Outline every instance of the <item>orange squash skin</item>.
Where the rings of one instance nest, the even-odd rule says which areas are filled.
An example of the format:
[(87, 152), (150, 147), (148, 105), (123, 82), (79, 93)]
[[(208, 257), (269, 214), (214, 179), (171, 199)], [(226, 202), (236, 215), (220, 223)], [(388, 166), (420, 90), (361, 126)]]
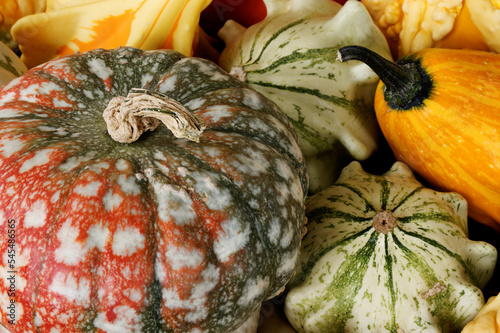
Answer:
[(433, 186), (440, 190), (457, 192), (463, 195), (468, 202), (470, 218), (489, 226), (500, 232), (500, 55), (481, 51), (440, 49), (427, 49), (412, 55), (421, 59), (422, 66), (430, 76), (433, 83), (430, 97), (424, 100), (421, 106), (408, 110), (394, 110), (387, 105), (383, 92), (384, 83), (379, 82), (374, 100), (377, 118), (382, 131), (397, 159), (406, 163)]

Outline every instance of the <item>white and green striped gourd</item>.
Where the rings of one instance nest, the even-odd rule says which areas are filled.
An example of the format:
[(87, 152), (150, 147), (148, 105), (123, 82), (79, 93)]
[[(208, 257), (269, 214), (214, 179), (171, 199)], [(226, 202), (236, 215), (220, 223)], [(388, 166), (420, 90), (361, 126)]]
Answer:
[(0, 87), (11, 81), (13, 79), (23, 74), (27, 71), (27, 67), (15, 53), (4, 43), (0, 41)]
[(368, 159), (377, 148), (379, 132), (373, 109), (374, 92), (379, 77), (362, 62), (343, 63), (336, 60), (337, 49), (350, 44), (364, 46), (391, 60), (391, 54), (385, 38), (373, 22), (367, 10), (359, 1), (351, 0), (342, 6), (332, 0), (264, 0), (268, 13), (265, 19), (247, 29), (233, 21), (228, 21), (218, 33), (226, 45), (219, 59), (221, 67), (246, 81), (254, 88), (275, 102), (288, 116), (299, 134), (299, 143), (305, 155), (310, 179), (310, 192), (316, 192), (333, 183), (344, 166), (353, 159), (360, 160)]
[(286, 316), (298, 332), (390, 332), (394, 333), (459, 332), (478, 312), (484, 304), (484, 298), (481, 290), (492, 276), (498, 253), (492, 245), (479, 241), (473, 241), (468, 238), (467, 203), (460, 194), (438, 192), (423, 186), (413, 175), (409, 168), (401, 162), (396, 162), (385, 175), (372, 175), (365, 172), (356, 160), (346, 167), (334, 185), (308, 198), (306, 209), (308, 231), (303, 240), (295, 275), (289, 283), (285, 307)]

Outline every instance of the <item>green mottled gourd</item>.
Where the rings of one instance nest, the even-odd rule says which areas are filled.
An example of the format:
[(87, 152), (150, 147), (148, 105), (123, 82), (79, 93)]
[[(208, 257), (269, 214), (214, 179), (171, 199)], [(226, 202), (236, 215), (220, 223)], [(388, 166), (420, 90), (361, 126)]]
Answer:
[[(59, 58), (34, 68), (0, 89), (0, 218), (11, 223), (0, 223), (0, 234), (6, 235), (15, 230), (15, 247), (4, 237), (0, 237), (0, 253), (14, 252), (12, 262), (0, 260), (0, 272), (16, 270), (15, 319), (10, 318), (6, 305), (0, 309), (0, 321), (14, 332), (156, 332), (237, 332), (240, 326), (254, 327), (245, 320), (258, 318), (258, 309), (262, 301), (279, 293), (293, 274), (305, 217), (304, 204), (308, 186), (304, 160), (293, 126), (274, 103), (209, 61), (187, 57), (170, 50), (143, 51), (129, 47), (108, 50), (96, 50)], [(0, 296), (8, 301), (8, 283), (1, 283)]]
[(299, 143), (305, 155), (310, 179), (310, 191), (314, 193), (334, 182), (343, 167), (353, 159), (364, 160), (371, 156), (378, 146), (379, 131), (373, 108), (373, 100), (378, 77), (369, 67), (361, 63), (342, 63), (336, 60), (337, 49), (352, 43), (365, 46), (390, 59), (391, 55), (386, 39), (373, 22), (366, 8), (358, 1), (347, 1), (343, 6), (331, 0), (265, 0), (267, 15), (265, 19), (247, 29), (233, 21), (228, 21), (218, 33), (226, 45), (219, 59), (221, 67), (237, 76), (278, 104), (291, 120), (299, 135)]
[(307, 232), (303, 240), (296, 274), (289, 283), (285, 306), (286, 316), (298, 332), (389, 332), (393, 333), (412, 332), (459, 332), (479, 311), (484, 304), (484, 299), (481, 291), (493, 274), (497, 258), (496, 248), (486, 242), (468, 240), (467, 217), (467, 203), (460, 194), (439, 192), (425, 187), (417, 181), (408, 167), (401, 162), (396, 162), (388, 172), (382, 175), (367, 174), (356, 160), (345, 168), (334, 185), (308, 198), (306, 204)]

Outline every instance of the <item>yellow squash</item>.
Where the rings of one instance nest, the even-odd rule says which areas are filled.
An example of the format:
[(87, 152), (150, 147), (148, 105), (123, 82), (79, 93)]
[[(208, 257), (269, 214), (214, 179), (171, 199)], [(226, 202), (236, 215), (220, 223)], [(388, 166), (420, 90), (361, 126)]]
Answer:
[(462, 331), (462, 333), (500, 333), (500, 295), (489, 297), (488, 301), (473, 320), (466, 325)]
[(18, 45), (14, 42), (10, 33), (11, 28), (16, 21), (25, 16), (37, 13), (44, 12), (46, 7), (46, 0), (0, 0), (0, 42), (6, 44), (9, 48), (13, 49)]
[(461, 49), (466, 48), (480, 50), (500, 52), (500, 0), (443, 0), (439, 1), (423, 0), (361, 0), (372, 16), (374, 21), (386, 36), (388, 40), (395, 59), (408, 54), (430, 47), (453, 48)]
[(8, 31), (16, 21), (25, 16), (33, 14), (38, 13), (44, 12), (46, 7), (46, 0), (0, 0), (0, 29)]
[(415, 171), (437, 189), (458, 192), (465, 197), (469, 205), (469, 216), (476, 220), (500, 231), (500, 55), (482, 51), (443, 49), (433, 48), (421, 51), (402, 58), (395, 63), (387, 60), (370, 51), (360, 47), (352, 46), (339, 50), (341, 61), (360, 60), (368, 64), (381, 78), (375, 97), (375, 109), (378, 121), (384, 135), (398, 160), (405, 162)]
[(105, 0), (101, 1), (91, 0), (47, 0), (47, 7), (45, 12), (26, 16), (18, 20), (12, 28), (11, 32), (15, 40), (19, 45), (23, 54), (22, 59), (29, 68), (37, 65), (59, 56), (101, 48), (109, 49), (121, 46), (131, 46), (145, 50), (158, 49), (174, 49), (188, 56), (192, 55), (197, 39), (200, 13), (212, 0)]

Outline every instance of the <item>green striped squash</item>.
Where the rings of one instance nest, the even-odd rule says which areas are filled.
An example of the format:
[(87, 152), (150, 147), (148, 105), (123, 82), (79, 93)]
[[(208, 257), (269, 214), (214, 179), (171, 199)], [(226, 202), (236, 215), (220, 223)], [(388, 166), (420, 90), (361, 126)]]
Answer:
[(467, 203), (459, 194), (438, 192), (428, 188), (419, 183), (405, 164), (397, 161), (385, 175), (372, 175), (365, 172), (356, 160), (346, 167), (334, 185), (308, 198), (306, 204), (307, 232), (303, 240), (296, 274), (289, 283), (285, 307), (287, 318), (298, 332), (407, 332), (457, 332), (478, 313), (485, 302), (481, 290), (492, 276), (497, 258), (496, 249), (488, 243), (469, 240), (467, 225)]
[(13, 79), (23, 74), (27, 71), (27, 67), (15, 53), (4, 43), (0, 41), (0, 87), (11, 81)]
[(375, 25), (365, 7), (358, 1), (349, 1), (343, 6), (331, 0), (265, 0), (268, 15), (264, 20), (246, 29), (234, 21), (228, 21), (218, 34), (226, 44), (219, 60), (221, 67), (237, 76), (278, 104), (290, 119), (299, 134), (299, 143), (305, 155), (310, 179), (310, 192), (316, 192), (333, 183), (342, 169), (351, 159), (365, 160), (376, 150), (379, 133), (373, 109), (374, 92), (378, 77), (365, 65), (360, 62), (342, 63), (336, 60), (337, 49), (348, 44), (362, 45), (390, 59), (391, 55), (385, 38)]

